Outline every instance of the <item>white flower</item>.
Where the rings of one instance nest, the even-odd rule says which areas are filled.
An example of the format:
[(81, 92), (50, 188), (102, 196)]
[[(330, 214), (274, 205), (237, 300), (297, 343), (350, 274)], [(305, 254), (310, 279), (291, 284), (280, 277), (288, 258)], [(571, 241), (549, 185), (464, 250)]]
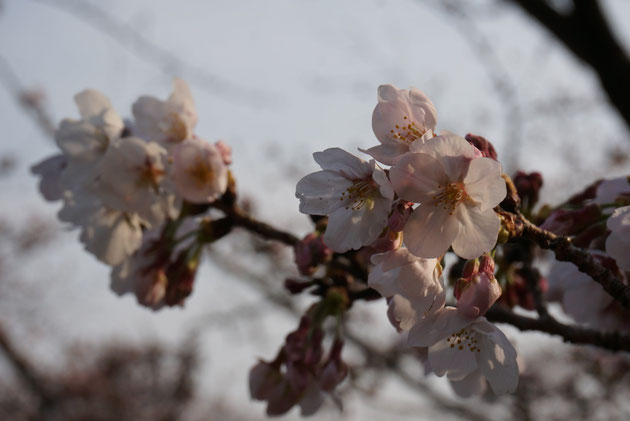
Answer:
[(313, 157), (323, 170), (305, 176), (298, 183), (296, 189), (296, 197), (300, 199), (300, 212), (315, 215), (328, 215), (328, 225), (322, 241), (335, 252), (343, 252), (373, 243), (381, 234), (387, 223), (394, 195), (392, 187), (383, 170), (372, 160), (368, 163), (339, 148), (331, 148), (321, 152), (314, 153)]
[(433, 313), (443, 307), (445, 302), (445, 291), (436, 259), (425, 259), (414, 256), (406, 249), (402, 248), (397, 250), (372, 256), (371, 260), (375, 265), (371, 270), (368, 277), (368, 283), (370, 287), (378, 291), (382, 296), (390, 298), (388, 314), (395, 327), (400, 331), (407, 331), (419, 319)]
[(187, 84), (182, 79), (175, 79), (173, 92), (165, 102), (150, 96), (142, 96), (134, 103), (132, 109), (135, 120), (134, 134), (147, 140), (156, 141), (168, 149), (175, 144), (192, 137), (194, 128), (197, 122), (197, 115), (193, 99)]
[(97, 193), (99, 197), (107, 207), (131, 213), (137, 213), (148, 226), (155, 226), (161, 224), (166, 218), (175, 216), (178, 210), (174, 207), (175, 198), (167, 193), (162, 185), (167, 173), (167, 159), (166, 150), (154, 142), (148, 142), (136, 137), (126, 137), (113, 142), (101, 162), (100, 169), (100, 177), (97, 184)]
[(424, 258), (437, 258), (444, 254), (451, 245), (456, 254), (463, 258), (471, 259), (491, 250), (495, 246), (500, 226), (500, 220), (493, 210), (503, 199), (507, 193), (505, 183), (501, 176), (501, 165), (495, 160), (488, 158), (476, 158), (475, 148), (464, 139), (449, 133), (435, 137), (426, 143), (412, 147), (412, 153), (405, 155), (389, 173), (395, 190), (402, 199), (421, 204), (411, 215), (404, 229), (404, 240), (411, 253)]
[(626, 271), (630, 271), (630, 206), (626, 206), (615, 209), (607, 221), (607, 227), (611, 232), (606, 241), (606, 251), (608, 255), (615, 259), (618, 267)]
[(378, 89), (378, 103), (374, 110), (372, 118), (372, 125), (374, 133), (381, 144), (365, 151), (378, 161), (388, 165), (395, 165), (402, 156), (409, 151), (409, 146), (416, 141), (423, 143), (427, 140), (432, 138), (437, 120), (437, 112), (429, 98), (421, 91), (415, 88), (404, 90), (398, 89), (392, 85), (381, 85)]
[(80, 240), (84, 245), (86, 250), (95, 255), (98, 259), (111, 266), (115, 266), (121, 263), (128, 257), (134, 253), (140, 246), (142, 241), (142, 230), (140, 220), (137, 215), (109, 209), (102, 207), (92, 213), (84, 216), (85, 220), (82, 226), (82, 230)]
[(495, 395), (514, 392), (518, 384), (519, 371), (516, 359), (517, 355), (513, 346), (501, 331), (483, 317), (471, 320), (459, 314), (455, 308), (445, 307), (439, 312), (416, 323), (409, 333), (408, 344), (417, 347), (428, 347), (428, 359), (432, 370), (439, 376), (445, 375), (451, 381), (456, 392), (464, 397), (483, 392), (483, 378), (487, 379)]
[(61, 181), (65, 188), (72, 190), (83, 187), (91, 182), (97, 175), (98, 163), (105, 154), (110, 144), (121, 135), (124, 127), (123, 121), (113, 108), (109, 100), (99, 92), (92, 90), (86, 90), (74, 96), (82, 118), (80, 121), (66, 119), (62, 121), (54, 136), (57, 144), (67, 159), (67, 164), (62, 174)]
[(228, 180), (228, 170), (224, 162), (222, 152), (215, 146), (195, 137), (179, 143), (174, 151), (174, 174), (176, 190), (183, 198), (193, 203), (206, 203), (211, 202), (223, 194), (227, 188)]

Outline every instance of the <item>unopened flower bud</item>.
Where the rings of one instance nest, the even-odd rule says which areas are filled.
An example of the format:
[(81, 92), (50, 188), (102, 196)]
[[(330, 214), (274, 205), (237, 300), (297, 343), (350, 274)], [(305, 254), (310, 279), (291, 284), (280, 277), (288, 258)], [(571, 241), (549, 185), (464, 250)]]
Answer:
[(331, 348), (330, 354), (327, 361), (324, 366), (320, 378), (320, 387), (325, 391), (330, 392), (334, 390), (336, 386), (344, 380), (348, 372), (348, 368), (341, 358), (341, 352), (344, 342), (336, 338)]
[(582, 230), (599, 221), (601, 214), (601, 208), (596, 204), (590, 204), (583, 208), (574, 210), (569, 210), (559, 209), (551, 213), (541, 226), (541, 228), (552, 232), (559, 235), (574, 235), (580, 233)]
[(458, 301), (457, 311), (466, 317), (473, 318), (483, 316), (487, 311), (501, 295), (502, 291), (500, 286), (494, 277), (489, 277), (486, 273), (481, 273), (472, 277), (460, 293), (460, 297)]
[(295, 245), (295, 261), (300, 273), (306, 276), (312, 275), (316, 270), (317, 266), (329, 260), (333, 253), (331, 249), (326, 246), (323, 241), (322, 236), (316, 233), (310, 233)]
[(396, 232), (400, 232), (403, 230), (406, 223), (413, 210), (413, 203), (409, 202), (400, 202), (395, 205), (392, 213), (389, 218), (388, 222), (388, 226), (391, 231)]
[(518, 171), (514, 177), (513, 182), (520, 198), (523, 204), (523, 208), (531, 210), (538, 201), (539, 197), (539, 192), (543, 184), (542, 175), (538, 172), (526, 173), (522, 171)]
[(495, 149), (491, 142), (484, 138), (484, 137), (468, 133), (465, 137), (466, 140), (480, 151), (483, 157), (487, 157), (492, 159), (497, 160), (497, 154)]
[(282, 382), (283, 377), (278, 368), (271, 363), (266, 362), (261, 360), (249, 371), (249, 388), (252, 399), (261, 400), (266, 400), (275, 386)]
[(299, 294), (308, 288), (314, 285), (314, 282), (310, 281), (304, 282), (289, 278), (284, 281), (284, 286), (290, 293), (294, 295)]
[(220, 140), (216, 142), (215, 141), (215, 146), (219, 151), (225, 165), (230, 165), (232, 162), (232, 151), (230, 146), (229, 146), (221, 140)]

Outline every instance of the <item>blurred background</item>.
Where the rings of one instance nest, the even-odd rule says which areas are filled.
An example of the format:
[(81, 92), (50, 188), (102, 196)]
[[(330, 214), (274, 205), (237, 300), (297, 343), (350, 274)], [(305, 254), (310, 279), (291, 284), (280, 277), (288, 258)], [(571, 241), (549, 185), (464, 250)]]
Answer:
[[(221, 139), (232, 147), (235, 173), (241, 196), (256, 217), (302, 236), (312, 228), (308, 219), (299, 213), (294, 184), (304, 175), (317, 169), (310, 154), (335, 145), (351, 151), (376, 145), (370, 122), (378, 85), (414, 86), (427, 93), (438, 110), (438, 129), (482, 135), (494, 143), (506, 171), (540, 171), (545, 179), (541, 202), (558, 203), (595, 179), (628, 174), (630, 106), (623, 102), (623, 92), (629, 89), (630, 2), (625, 0), (583, 1), (600, 5), (605, 21), (593, 13), (565, 20), (549, 19), (549, 9), (558, 16), (578, 16), (572, 0), (531, 0), (529, 12), (516, 0), (211, 1), (121, 0), (0, 0), (0, 313), (0, 420), (264, 420), (264, 404), (250, 400), (246, 374), (259, 358), (271, 359), (310, 301), (308, 297), (296, 299), (281, 289), (285, 277), (296, 276), (291, 250), (237, 233), (211, 248), (186, 306), (153, 312), (137, 305), (133, 296), (118, 297), (109, 290), (109, 269), (84, 252), (76, 236), (55, 219), (58, 206), (42, 200), (29, 167), (56, 152), (51, 133), (62, 118), (78, 116), (72, 96), (87, 87), (104, 92), (122, 116), (131, 117), (131, 105), (140, 94), (166, 98), (176, 75), (189, 83), (200, 115), (196, 133), (210, 142)], [(329, 404), (312, 419), (539, 419), (627, 419), (630, 413), (628, 363), (614, 356), (567, 345), (545, 335), (504, 328), (521, 354), (521, 385), (515, 397), (455, 399), (445, 379), (425, 378), (417, 361), (398, 352), (397, 335), (386, 320), (384, 300), (357, 304), (349, 316), (355, 338), (344, 352), (352, 373), (341, 389), (345, 407), (342, 414)], [(619, 43), (623, 57), (610, 59), (608, 38), (591, 35), (601, 32), (602, 22)], [(295, 409), (286, 419), (300, 419)]]

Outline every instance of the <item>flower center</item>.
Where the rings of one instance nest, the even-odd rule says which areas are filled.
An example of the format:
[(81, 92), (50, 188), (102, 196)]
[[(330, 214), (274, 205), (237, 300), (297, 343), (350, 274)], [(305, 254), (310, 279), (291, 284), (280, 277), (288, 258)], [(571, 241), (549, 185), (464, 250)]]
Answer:
[(358, 210), (368, 205), (368, 211), (374, 208), (374, 197), (377, 191), (377, 184), (371, 179), (367, 179), (355, 180), (351, 186), (347, 190), (343, 192), (340, 198), (340, 201), (347, 201), (345, 208), (346, 209)]
[(164, 133), (168, 136), (168, 140), (174, 142), (178, 142), (186, 139), (188, 134), (187, 131), (187, 126), (185, 122), (178, 113), (171, 113), (163, 120), (161, 129), (163, 133)]
[(459, 331), (450, 335), (447, 339), (447, 343), (449, 343), (451, 348), (453, 348), (462, 351), (466, 349), (470, 350), (470, 352), (480, 352), (476, 333), (469, 329), (463, 329)]
[(443, 206), (444, 209), (449, 211), (452, 216), (458, 204), (467, 200), (469, 195), (465, 192), (463, 183), (459, 182), (457, 183), (450, 183), (445, 186), (437, 185), (441, 192), (431, 198), (434, 200), (434, 206)]
[(406, 115), (402, 118), (408, 122), (408, 124), (401, 127), (400, 125), (395, 125), (393, 129), (390, 130), (390, 134), (391, 134), (393, 138), (406, 143), (411, 143), (416, 140), (422, 137), (426, 132), (426, 130), (422, 130), (417, 126), (415, 122), (410, 120)]
[(163, 169), (153, 163), (149, 157), (146, 157), (145, 164), (138, 169), (139, 175), (137, 184), (140, 186), (149, 186), (157, 190), (159, 184), (165, 173)]
[(197, 184), (202, 187), (207, 185), (211, 183), (215, 177), (212, 169), (210, 165), (209, 165), (201, 159), (197, 159), (194, 165), (188, 168), (186, 171)]

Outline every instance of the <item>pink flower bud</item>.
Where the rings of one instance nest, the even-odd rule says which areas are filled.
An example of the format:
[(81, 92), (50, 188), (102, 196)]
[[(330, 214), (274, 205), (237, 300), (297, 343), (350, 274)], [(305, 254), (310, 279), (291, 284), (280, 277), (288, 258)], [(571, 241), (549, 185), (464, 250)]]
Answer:
[(341, 358), (341, 352), (343, 345), (343, 341), (336, 339), (332, 346), (327, 362), (325, 364), (320, 377), (320, 385), (323, 391), (332, 392), (336, 387), (339, 384), (344, 380), (348, 372), (348, 368)]
[(220, 140), (216, 142), (215, 141), (215, 146), (219, 151), (225, 165), (230, 165), (232, 162), (232, 152), (231, 147), (226, 144), (221, 140)]
[(388, 226), (391, 231), (396, 232), (400, 232), (403, 230), (406, 223), (413, 210), (412, 205), (413, 207), (413, 202), (399, 202), (395, 207), (388, 221)]
[(249, 371), (249, 388), (252, 399), (260, 400), (264, 400), (268, 399), (274, 387), (282, 382), (283, 378), (278, 368), (267, 362), (261, 360)]
[(501, 295), (502, 291), (498, 282), (493, 278), (484, 273), (480, 273), (471, 279), (461, 293), (458, 302), (457, 311), (466, 317), (473, 318), (483, 316), (487, 311)]
[(465, 137), (467, 141), (481, 152), (481, 156), (486, 157), (497, 160), (497, 154), (495, 149), (491, 142), (484, 138), (484, 137), (468, 133)]
[(314, 273), (318, 265), (324, 263), (332, 256), (333, 252), (324, 243), (321, 235), (314, 233), (310, 233), (295, 245), (295, 261), (299, 271), (302, 275), (309, 276)]
[(583, 208), (575, 210), (566, 210), (560, 209), (553, 212), (544, 222), (540, 227), (544, 229), (560, 235), (573, 235), (578, 233), (598, 221), (601, 216), (601, 208), (596, 204), (591, 204)]

